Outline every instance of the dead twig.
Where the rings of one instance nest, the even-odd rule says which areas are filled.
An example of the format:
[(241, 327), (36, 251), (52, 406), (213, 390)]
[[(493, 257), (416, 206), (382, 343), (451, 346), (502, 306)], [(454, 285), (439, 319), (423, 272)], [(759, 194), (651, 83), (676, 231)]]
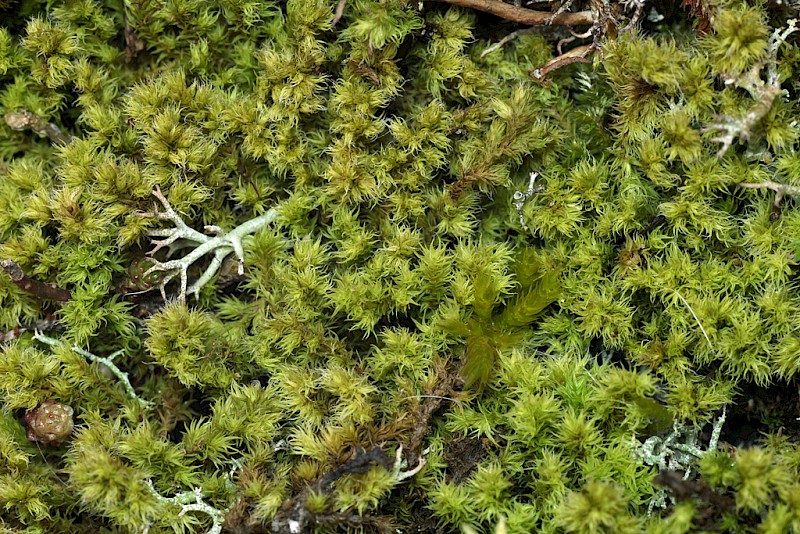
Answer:
[(546, 24), (551, 24), (553, 20), (570, 9), (574, 0), (565, 0), (561, 5), (546, 21)]
[(18, 112), (6, 114), (4, 118), (7, 125), (16, 131), (24, 131), (30, 129), (39, 135), (48, 137), (53, 144), (58, 145), (65, 145), (70, 143), (74, 138), (73, 136), (63, 133), (55, 124), (47, 122), (46, 120), (25, 109), (20, 109)]
[(634, 28), (637, 25), (643, 11), (643, 9), (646, 3), (646, 0), (627, 0), (624, 4), (625, 8), (629, 11), (633, 7), (634, 12), (630, 19), (629, 23), (619, 32), (622, 34)]
[(61, 302), (69, 301), (71, 297), (71, 293), (67, 290), (62, 289), (55, 286), (51, 286), (42, 282), (32, 279), (26, 275), (20, 266), (12, 260), (7, 259), (0, 262), (2, 268), (19, 288), (28, 293), (41, 299), (51, 300)]
[(391, 533), (396, 531), (390, 518), (375, 516), (355, 514), (348, 510), (340, 512), (313, 512), (307, 508), (306, 503), (311, 495), (328, 495), (335, 481), (348, 474), (364, 474), (376, 467), (380, 466), (389, 471), (395, 484), (399, 484), (417, 474), (425, 466), (425, 460), (421, 458), (415, 468), (403, 471), (407, 466), (402, 457), (403, 446), (398, 446), (393, 462), (380, 446), (375, 446), (368, 451), (359, 446), (355, 450), (352, 458), (324, 475), (314, 484), (292, 499), (285, 502), (274, 518), (271, 525), (273, 534), (298, 534), (312, 531), (314, 526), (335, 527), (349, 527), (360, 531), (366, 528), (383, 533)]
[(331, 24), (331, 28), (335, 27), (342, 17), (344, 12), (344, 9), (346, 4), (346, 0), (339, 0), (337, 4), (335, 12)]
[(61, 325), (58, 318), (50, 312), (44, 318), (36, 321), (29, 325), (17, 326), (9, 330), (0, 333), (0, 345), (6, 344), (13, 340), (18, 338), (24, 333), (30, 331), (36, 331), (45, 332), (53, 330), (60, 327)]
[(341, 465), (331, 470), (321, 477), (315, 484), (284, 504), (275, 516), (272, 522), (272, 532), (278, 534), (298, 534), (309, 531), (315, 525), (325, 524), (327, 526), (352, 526), (350, 514), (340, 514), (314, 513), (306, 508), (306, 503), (310, 494), (328, 494), (333, 483), (346, 474), (360, 474), (365, 473), (377, 466), (382, 466), (388, 470), (392, 470), (392, 461), (378, 445), (367, 451), (361, 447), (357, 447), (352, 458)]
[[(537, 11), (506, 3), (500, 0), (434, 0), (441, 2), (457, 5), (489, 13), (510, 21), (531, 26), (566, 26), (575, 38), (595, 37), (590, 45), (579, 46), (565, 53), (561, 53), (561, 46), (572, 39), (562, 40), (558, 45), (558, 56), (530, 73), (533, 78), (542, 81), (548, 73), (567, 65), (578, 62), (589, 63), (587, 57), (600, 47), (600, 40), (608, 31), (613, 36), (617, 22), (614, 10), (607, 0), (601, 1), (601, 8), (574, 12), (570, 11), (574, 0), (565, 0), (555, 12)], [(505, 44), (518, 36), (532, 30), (526, 29), (513, 32), (496, 44), (488, 48), (481, 54), (481, 58), (497, 50)], [(578, 34), (572, 30), (578, 26), (591, 26), (590, 30), (583, 34)]]
[(593, 53), (597, 48), (596, 44), (592, 43), (574, 48), (564, 53), (557, 57), (550, 60), (542, 66), (531, 71), (530, 75), (537, 80), (542, 80), (551, 72), (567, 65), (578, 62), (583, 63), (590, 63), (590, 60), (586, 58)]
[(503, 38), (497, 43), (489, 47), (481, 53), (480, 58), (481, 60), (487, 55), (499, 49), (506, 44), (516, 38), (520, 36), (526, 34), (531, 33), (535, 30), (532, 28), (527, 28), (514, 31)]
[(447, 361), (442, 361), (437, 364), (437, 384), (433, 389), (423, 396), (424, 400), (418, 408), (413, 411), (413, 416), (417, 421), (411, 433), (405, 440), (407, 455), (410, 464), (418, 463), (421, 455), (423, 441), (430, 431), (430, 421), (445, 401), (451, 402), (458, 388), (462, 385), (463, 381), (458, 371), (451, 369)]
[(492, 14), (507, 20), (527, 25), (553, 25), (573, 27), (583, 25), (592, 25), (594, 21), (594, 15), (592, 11), (588, 10), (576, 12), (564, 12), (555, 16), (552, 12), (533, 10), (516, 6), (497, 0), (434, 0), (440, 2), (452, 4)]

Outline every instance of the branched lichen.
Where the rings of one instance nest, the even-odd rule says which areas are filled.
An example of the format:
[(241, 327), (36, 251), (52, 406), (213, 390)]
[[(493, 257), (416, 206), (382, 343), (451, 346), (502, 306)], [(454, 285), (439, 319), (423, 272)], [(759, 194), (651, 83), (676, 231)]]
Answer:
[(702, 457), (710, 451), (716, 450), (722, 428), (726, 415), (724, 407), (722, 412), (713, 425), (708, 445), (705, 449), (700, 448), (698, 442), (700, 429), (695, 426), (687, 426), (676, 423), (667, 437), (653, 436), (644, 441), (636, 454), (641, 457), (645, 464), (657, 466), (661, 470), (680, 470), (685, 472), (685, 476), (690, 476), (692, 467)]
[(743, 182), (739, 184), (739, 187), (746, 189), (768, 189), (774, 191), (775, 195), (772, 204), (772, 209), (773, 211), (772, 218), (775, 219), (780, 215), (780, 206), (781, 202), (786, 195), (794, 196), (796, 195), (800, 195), (800, 186), (780, 183), (770, 180), (766, 181), (757, 183), (747, 183)]
[(721, 78), (726, 85), (738, 87), (747, 91), (755, 103), (743, 116), (737, 117), (723, 115), (718, 118), (717, 122), (704, 127), (703, 132), (719, 132), (718, 136), (711, 140), (722, 145), (716, 155), (721, 159), (732, 145), (737, 137), (744, 141), (748, 141), (754, 128), (771, 110), (774, 102), (782, 93), (780, 82), (780, 77), (777, 67), (777, 55), (778, 49), (793, 32), (797, 31), (797, 19), (789, 19), (785, 30), (776, 29), (770, 39), (766, 58), (753, 66), (744, 73), (734, 74), (722, 73)]
[[(180, 288), (177, 300), (184, 302), (187, 295), (195, 294), (212, 279), (219, 269), (226, 256), (233, 252), (238, 260), (238, 275), (244, 275), (244, 250), (242, 242), (243, 238), (272, 223), (277, 218), (277, 211), (273, 208), (260, 216), (249, 220), (227, 233), (217, 226), (206, 226), (206, 230), (218, 234), (213, 237), (200, 233), (186, 225), (184, 221), (174, 210), (158, 188), (152, 193), (163, 205), (165, 211), (156, 210), (148, 213), (137, 213), (141, 217), (152, 217), (173, 222), (175, 228), (149, 230), (148, 235), (152, 237), (164, 237), (160, 240), (152, 240), (155, 246), (148, 254), (152, 256), (163, 247), (172, 248), (176, 241), (183, 239), (197, 244), (193, 250), (181, 258), (164, 262), (151, 258), (153, 265), (142, 276), (146, 276), (155, 271), (162, 271), (167, 273), (158, 285), (166, 301), (165, 286), (176, 276), (180, 275)], [(203, 273), (188, 289), (188, 268), (206, 255), (213, 253), (213, 257)]]
[[(179, 507), (178, 518), (189, 512), (198, 512), (208, 515), (212, 521), (212, 526), (205, 534), (221, 534), (224, 524), (226, 511), (219, 510), (204, 502), (201, 488), (196, 488), (192, 491), (179, 493), (171, 497), (165, 497), (158, 493), (153, 486), (152, 481), (148, 481), (148, 487), (153, 495), (162, 506), (169, 507)], [(145, 533), (149, 530), (146, 526)]]
[[(128, 397), (143, 406), (147, 406), (148, 402), (138, 396), (130, 382), (127, 374), (119, 369), (113, 361), (115, 357), (119, 356), (123, 351), (118, 351), (106, 357), (98, 356), (77, 346), (72, 346), (71, 350), (85, 357), (91, 361), (98, 363), (106, 367), (113, 375), (117, 377), (122, 384)], [(35, 332), (33, 339), (54, 347), (59, 345), (60, 343), (57, 339), (47, 336), (41, 332)]]
[[(713, 425), (708, 445), (705, 449), (701, 448), (698, 442), (700, 429), (696, 426), (687, 426), (675, 422), (670, 433), (666, 436), (652, 436), (648, 438), (635, 450), (635, 454), (646, 464), (658, 467), (660, 472), (673, 471), (682, 471), (684, 480), (690, 478), (698, 462), (710, 452), (716, 451), (726, 416), (726, 408), (723, 406), (722, 412)], [(659, 490), (651, 500), (648, 506), (648, 514), (656, 507), (662, 508), (666, 507), (666, 494), (665, 490)]]

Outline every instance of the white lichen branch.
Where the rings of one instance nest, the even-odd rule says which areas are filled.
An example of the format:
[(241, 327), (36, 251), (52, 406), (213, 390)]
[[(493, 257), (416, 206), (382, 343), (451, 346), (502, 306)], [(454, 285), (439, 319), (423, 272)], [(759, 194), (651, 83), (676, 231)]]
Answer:
[[(672, 432), (665, 437), (653, 436), (634, 449), (634, 453), (645, 465), (656, 466), (661, 471), (671, 470), (675, 471), (680, 470), (684, 471), (684, 480), (690, 479), (692, 469), (700, 459), (710, 452), (717, 450), (719, 440), (726, 417), (726, 409), (724, 406), (720, 416), (713, 424), (708, 446), (704, 449), (698, 445), (701, 428), (695, 425), (687, 426), (674, 422)], [(648, 508), (648, 514), (655, 507), (666, 507), (666, 493), (662, 489), (651, 501)]]
[(204, 502), (202, 498), (202, 489), (196, 488), (190, 492), (183, 492), (168, 498), (163, 496), (156, 491), (151, 480), (148, 480), (147, 483), (152, 495), (163, 505), (170, 506), (180, 506), (180, 511), (177, 517), (181, 517), (188, 512), (197, 512), (204, 513), (210, 516), (213, 522), (211, 529), (205, 534), (221, 534), (226, 512), (218, 509)]
[(775, 196), (773, 202), (773, 218), (776, 218), (780, 212), (780, 204), (784, 196), (789, 195), (791, 196), (800, 195), (800, 186), (779, 183), (769, 180), (757, 183), (749, 183), (743, 182), (738, 184), (740, 188), (751, 189), (769, 189), (775, 191)]
[[(737, 137), (745, 141), (749, 140), (753, 129), (771, 110), (775, 101), (782, 93), (779, 74), (777, 67), (777, 53), (780, 46), (791, 34), (797, 30), (796, 19), (787, 20), (787, 26), (783, 31), (776, 29), (770, 38), (768, 50), (766, 59), (753, 66), (749, 71), (735, 76), (723, 73), (721, 77), (725, 84), (735, 86), (747, 91), (756, 103), (747, 113), (740, 117), (734, 117), (726, 115), (720, 115), (717, 122), (709, 125), (700, 131), (705, 132), (719, 132), (720, 135), (710, 140), (722, 145), (717, 154), (717, 158), (722, 158)], [(766, 80), (762, 79), (762, 69), (766, 64)]]
[[(138, 402), (143, 406), (147, 406), (149, 403), (137, 395), (129, 380), (127, 373), (123, 372), (113, 363), (113, 359), (124, 352), (120, 350), (106, 357), (98, 356), (77, 346), (72, 346), (71, 350), (85, 357), (91, 361), (99, 363), (108, 368), (111, 373), (119, 379), (125, 390), (126, 394), (129, 398)], [(59, 345), (60, 343), (57, 339), (47, 336), (41, 332), (36, 331), (34, 335), (33, 339), (54, 347)]]
[(401, 445), (397, 447), (395, 461), (393, 465), (393, 477), (396, 483), (399, 483), (417, 474), (426, 464), (425, 458), (420, 457), (418, 465), (411, 469), (404, 471), (402, 470), (407, 467), (407, 463), (403, 458), (402, 454), (403, 450), (403, 446)]
[(513, 195), (513, 203), (519, 218), (520, 226), (526, 231), (530, 230), (525, 221), (523, 210), (524, 205), (528, 199), (532, 197), (534, 193), (543, 189), (542, 187), (537, 188), (535, 185), (535, 180), (540, 175), (536, 172), (531, 172), (529, 178), (529, 183), (527, 191), (524, 192), (520, 191), (515, 191)]
[[(163, 237), (164, 239), (151, 239), (155, 247), (148, 253), (154, 266), (144, 272), (144, 277), (157, 270), (168, 273), (158, 286), (166, 301), (165, 286), (176, 276), (180, 275), (180, 291), (178, 296), (179, 302), (184, 302), (188, 293), (198, 295), (200, 289), (208, 283), (218, 271), (223, 261), (230, 253), (234, 253), (238, 260), (238, 275), (244, 275), (244, 250), (242, 242), (243, 238), (272, 223), (277, 217), (277, 211), (273, 208), (260, 216), (249, 220), (227, 233), (217, 226), (207, 226), (205, 230), (217, 234), (212, 237), (197, 231), (188, 226), (174, 210), (157, 186), (152, 193), (162, 203), (164, 212), (156, 208), (153, 212), (137, 214), (143, 217), (153, 217), (174, 223), (174, 228), (155, 229), (148, 232), (149, 237)], [(182, 258), (163, 262), (152, 257), (157, 251), (164, 247), (173, 248), (177, 240), (186, 240), (198, 244), (193, 250)], [(192, 285), (188, 287), (188, 268), (204, 256), (212, 252), (213, 256), (210, 263), (203, 273)]]

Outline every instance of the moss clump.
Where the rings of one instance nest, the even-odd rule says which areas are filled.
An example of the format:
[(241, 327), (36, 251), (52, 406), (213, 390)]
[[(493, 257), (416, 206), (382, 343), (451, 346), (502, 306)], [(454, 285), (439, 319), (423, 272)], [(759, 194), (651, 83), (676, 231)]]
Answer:
[[(750, 400), (741, 393), (793, 382), (800, 367), (800, 300), (796, 286), (800, 215), (791, 196), (800, 193), (797, 115), (800, 64), (794, 23), (760, 5), (690, 3), (709, 31), (699, 34), (677, 17), (606, 35), (592, 65), (577, 63), (555, 70), (554, 47), (542, 34), (524, 32), (493, 51), (485, 37), (497, 29), (470, 10), (450, 5), (367, 0), (348, 1), (340, 20), (332, 3), (320, 1), (191, 0), (98, 3), (80, 0), (58, 4), (23, 1), (16, 12), (0, 1), (0, 184), (0, 260), (22, 271), (15, 279), (0, 273), (0, 399), (0, 515), (4, 529), (25, 532), (290, 532), (469, 528), (513, 532), (686, 532), (712, 527), (740, 532), (800, 532), (798, 449), (785, 416), (767, 411), (757, 442), (738, 440), (729, 424), (717, 441), (721, 410), (740, 418)], [(75, 430), (39, 452), (26, 437), (25, 413), (47, 402), (72, 408)], [(546, 84), (533, 79), (545, 64)]]

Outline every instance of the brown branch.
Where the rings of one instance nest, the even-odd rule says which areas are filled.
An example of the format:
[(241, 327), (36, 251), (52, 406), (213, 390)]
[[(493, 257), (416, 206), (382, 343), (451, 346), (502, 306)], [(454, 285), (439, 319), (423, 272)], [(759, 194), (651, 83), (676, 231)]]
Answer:
[(399, 531), (393, 521), (393, 517), (382, 516), (360, 515), (356, 513), (327, 513), (318, 515), (316, 524), (323, 527), (336, 528), (338, 531), (345, 527), (352, 531), (365, 532), (373, 532), (383, 534), (393, 534)]
[(70, 291), (53, 286), (48, 285), (42, 282), (29, 278), (18, 264), (12, 260), (8, 259), (0, 262), (2, 269), (9, 275), (11, 279), (19, 288), (28, 293), (42, 299), (52, 300), (62, 302), (70, 301), (71, 295)]
[(136, 56), (140, 52), (146, 47), (145, 42), (139, 39), (135, 30), (130, 24), (127, 13), (127, 3), (123, 2), (122, 7), (122, 11), (124, 32), (123, 33), (126, 46), (125, 49), (125, 57), (126, 63), (130, 63)]
[[(634, 7), (634, 13), (630, 19), (628, 23), (620, 32), (621, 34), (626, 32), (636, 27), (643, 11), (643, 9), (646, 3), (646, 0), (629, 0), (624, 4), (629, 8), (632, 4)], [(695, 1), (693, 0), (683, 0), (681, 4), (685, 6), (688, 2)], [(699, 34), (699, 28), (698, 31)]]
[(451, 401), (458, 388), (463, 385), (463, 380), (457, 370), (450, 368), (447, 361), (438, 361), (435, 365), (437, 369), (437, 384), (428, 394), (424, 395), (424, 400), (421, 406), (414, 410), (413, 416), (417, 421), (413, 430), (405, 441), (409, 466), (419, 463), (423, 441), (430, 431), (430, 422), (433, 416), (445, 401)]
[(53, 144), (58, 145), (64, 145), (68, 144), (74, 139), (71, 135), (63, 133), (55, 124), (49, 123), (44, 119), (27, 110), (21, 109), (18, 112), (6, 114), (4, 118), (7, 125), (16, 131), (24, 131), (29, 129), (40, 135), (48, 137)]
[[(339, 466), (329, 471), (313, 485), (308, 487), (294, 498), (285, 502), (273, 519), (271, 526), (273, 534), (295, 534), (301, 532), (310, 532), (314, 525), (339, 526), (347, 526), (354, 521), (352, 514), (338, 513), (318, 513), (310, 511), (306, 506), (307, 499), (311, 493), (322, 494), (330, 494), (331, 487), (334, 482), (348, 473), (359, 474), (365, 473), (377, 466), (382, 466), (388, 470), (392, 470), (392, 461), (378, 445), (367, 451), (361, 447), (357, 447), (352, 458)], [(360, 519), (362, 526), (373, 526), (367, 515)]]
[(574, 48), (559, 56), (550, 60), (542, 66), (531, 71), (530, 75), (537, 80), (541, 80), (545, 78), (548, 73), (570, 64), (578, 62), (583, 63), (591, 63), (587, 58), (596, 48), (594, 44), (588, 44)]
[(552, 25), (567, 26), (592, 25), (594, 20), (592, 11), (564, 12), (554, 17), (552, 12), (532, 10), (516, 6), (497, 0), (433, 0), (441, 2), (452, 4), (492, 14), (510, 21), (528, 25)]
[(19, 337), (24, 333), (29, 331), (44, 332), (50, 331), (60, 327), (61, 326), (58, 318), (51, 313), (47, 313), (45, 317), (30, 324), (26, 325), (18, 326), (6, 331), (0, 332), (0, 345), (7, 343)]
[(346, 0), (339, 0), (337, 4), (334, 16), (331, 23), (332, 28), (336, 26), (343, 16), (346, 2)]

